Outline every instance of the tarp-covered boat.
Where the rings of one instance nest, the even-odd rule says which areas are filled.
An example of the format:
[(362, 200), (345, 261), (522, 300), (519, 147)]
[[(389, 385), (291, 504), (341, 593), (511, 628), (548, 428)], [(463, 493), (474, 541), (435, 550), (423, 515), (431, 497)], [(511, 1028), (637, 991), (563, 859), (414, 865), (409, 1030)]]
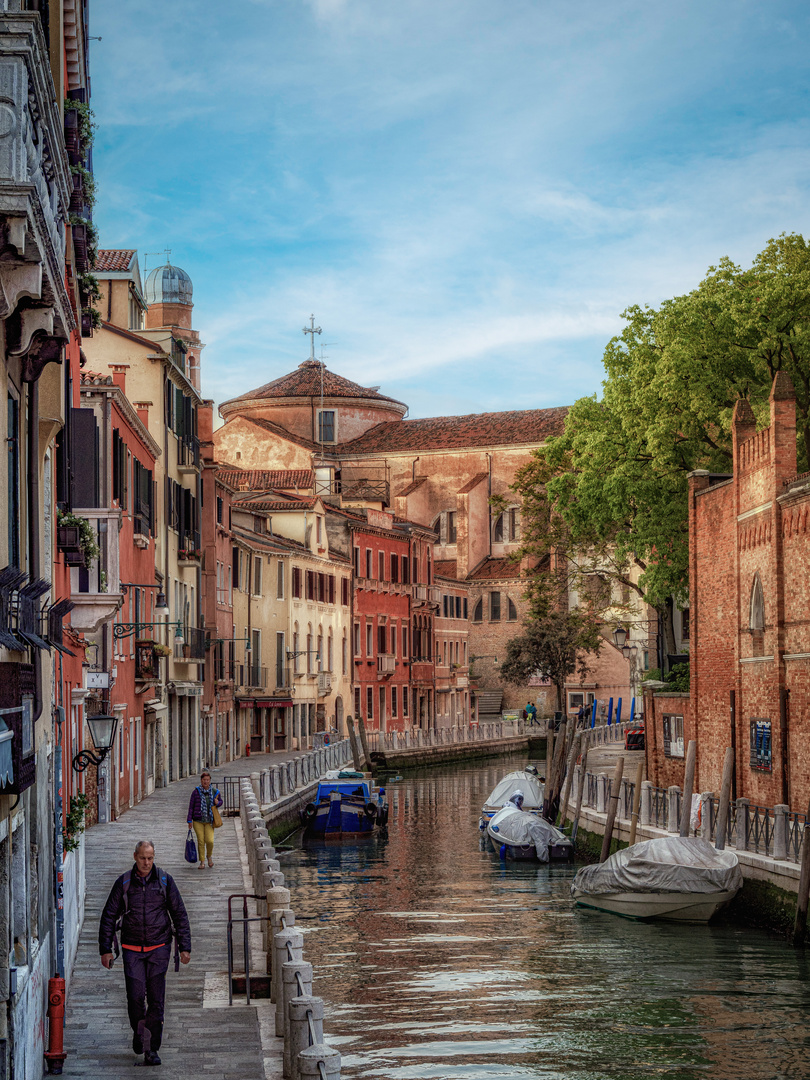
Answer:
[(328, 839), (339, 839), (343, 836), (370, 833), (377, 829), (385, 829), (388, 819), (388, 805), (384, 800), (384, 787), (375, 794), (362, 774), (351, 770), (334, 770), (327, 773), (320, 779), (314, 800), (306, 805), (302, 813), (305, 837)]
[(731, 901), (742, 886), (743, 881), (736, 854), (730, 850), (718, 851), (704, 839), (673, 836), (644, 841), (616, 852), (602, 864), (583, 867), (577, 874), (571, 886), (571, 893), (578, 905), (598, 909), (634, 919), (660, 918), (672, 921), (704, 923)]
[(537, 859), (542, 862), (552, 860), (570, 860), (573, 856), (573, 846), (571, 841), (563, 832), (541, 817), (526, 812), (508, 803), (494, 815), (487, 826), (487, 835), (495, 848), (503, 858), (522, 859)]
[(527, 769), (508, 773), (499, 782), (488, 797), (483, 807), (479, 825), (483, 832), (494, 814), (505, 805), (518, 790), (524, 795), (523, 810), (537, 815), (541, 812), (544, 798), (544, 784), (538, 775), (535, 767), (530, 765)]

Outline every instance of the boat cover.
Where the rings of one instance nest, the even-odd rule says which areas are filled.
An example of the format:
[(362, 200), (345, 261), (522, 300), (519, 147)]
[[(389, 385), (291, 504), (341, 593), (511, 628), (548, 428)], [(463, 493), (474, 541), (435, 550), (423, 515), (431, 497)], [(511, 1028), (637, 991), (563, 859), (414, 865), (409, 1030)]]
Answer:
[(498, 784), (488, 797), (484, 805), (488, 807), (496, 806), (500, 807), (507, 803), (514, 792), (519, 789), (524, 793), (524, 809), (535, 808), (542, 806), (544, 795), (544, 785), (536, 775), (522, 771), (516, 771), (507, 774)]
[(673, 836), (639, 842), (631, 847), (617, 851), (602, 864), (586, 866), (578, 871), (571, 888), (590, 895), (600, 895), (631, 892), (652, 893), (666, 892), (698, 894), (739, 890), (743, 881), (736, 854), (730, 850), (718, 851), (704, 839)]
[(549, 846), (559, 841), (564, 835), (546, 820), (537, 816), (518, 809), (510, 804), (496, 813), (490, 822), (487, 830), (494, 843), (509, 843), (513, 845), (534, 845), (538, 859), (543, 862), (549, 861)]

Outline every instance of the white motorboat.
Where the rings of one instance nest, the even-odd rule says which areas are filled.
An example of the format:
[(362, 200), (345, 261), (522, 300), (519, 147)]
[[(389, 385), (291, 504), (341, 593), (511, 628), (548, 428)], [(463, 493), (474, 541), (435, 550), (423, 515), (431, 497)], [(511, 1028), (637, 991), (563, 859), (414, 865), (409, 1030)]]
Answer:
[(518, 790), (524, 795), (523, 811), (536, 815), (541, 813), (544, 799), (544, 784), (538, 775), (535, 766), (529, 766), (523, 770), (510, 772), (501, 779), (484, 803), (478, 827), (484, 831), (495, 813), (499, 811)]
[(560, 830), (543, 818), (520, 809), (516, 805), (509, 803), (495, 813), (486, 827), (487, 836), (502, 858), (519, 859), (537, 859), (542, 862), (553, 860), (571, 860), (574, 849), (571, 840)]
[(602, 864), (584, 867), (577, 874), (571, 886), (571, 893), (578, 906), (591, 908), (633, 919), (659, 919), (688, 923), (705, 923), (731, 902), (742, 886), (742, 875), (736, 854), (730, 850), (718, 851), (708, 842), (700, 838), (673, 836), (644, 841), (616, 852)]

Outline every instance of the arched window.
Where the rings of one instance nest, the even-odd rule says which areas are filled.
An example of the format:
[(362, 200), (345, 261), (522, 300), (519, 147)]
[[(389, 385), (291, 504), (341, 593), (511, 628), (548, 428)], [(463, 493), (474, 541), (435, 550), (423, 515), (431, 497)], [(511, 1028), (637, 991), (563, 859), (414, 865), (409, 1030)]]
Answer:
[(517, 610), (515, 605), (511, 598), (507, 598), (508, 608), (508, 613), (507, 617), (509, 621), (516, 621), (518, 617)]
[(483, 599), (479, 598), (473, 608), (472, 619), (473, 622), (482, 622), (483, 616)]
[(497, 543), (508, 543), (517, 542), (520, 538), (520, 508), (515, 506), (507, 509), (497, 516), (493, 523), (493, 541)]
[(763, 589), (758, 571), (754, 576), (752, 585), (749, 609), (749, 629), (752, 636), (752, 656), (764, 656), (764, 639), (765, 621), (764, 598)]

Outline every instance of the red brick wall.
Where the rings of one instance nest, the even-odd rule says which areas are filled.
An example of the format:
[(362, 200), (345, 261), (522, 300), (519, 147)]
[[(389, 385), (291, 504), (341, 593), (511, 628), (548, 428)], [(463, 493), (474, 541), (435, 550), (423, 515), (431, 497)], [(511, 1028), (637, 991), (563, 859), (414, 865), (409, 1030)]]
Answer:
[[(675, 785), (682, 787), (684, 779), (685, 751), (690, 740), (696, 738), (692, 715), (690, 695), (686, 693), (654, 693), (647, 691), (644, 696), (645, 734), (647, 774), (646, 778), (657, 787), (666, 788)], [(665, 753), (663, 719), (665, 715), (683, 716), (684, 740), (684, 757), (669, 756)]]

